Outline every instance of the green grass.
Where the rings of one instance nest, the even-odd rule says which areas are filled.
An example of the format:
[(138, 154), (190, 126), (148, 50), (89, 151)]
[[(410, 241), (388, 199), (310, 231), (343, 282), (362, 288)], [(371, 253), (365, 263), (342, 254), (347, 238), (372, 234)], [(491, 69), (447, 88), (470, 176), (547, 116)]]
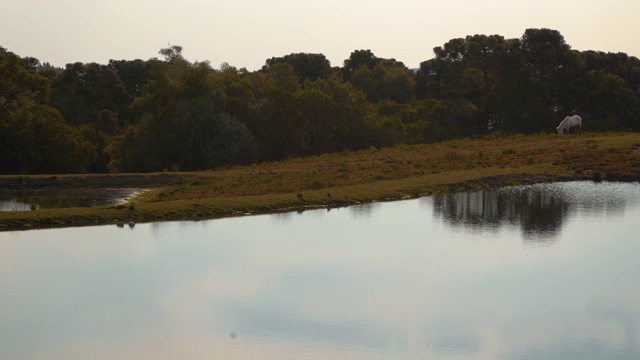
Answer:
[(5, 188), (141, 187), (151, 189), (130, 202), (134, 206), (56, 209), (19, 212), (0, 212), (0, 231), (19, 229), (174, 220), (192, 220), (323, 207), (345, 206), (366, 202), (404, 199), (439, 193), (525, 183), (579, 179), (640, 180), (640, 152), (631, 149), (631, 145), (640, 144), (640, 133), (607, 133), (603, 134), (587, 134), (580, 138), (561, 138), (544, 134), (474, 140), (466, 139), (427, 145), (404, 145), (393, 148), (373, 149), (318, 156), (204, 172), (140, 174), (0, 176), (0, 187)]

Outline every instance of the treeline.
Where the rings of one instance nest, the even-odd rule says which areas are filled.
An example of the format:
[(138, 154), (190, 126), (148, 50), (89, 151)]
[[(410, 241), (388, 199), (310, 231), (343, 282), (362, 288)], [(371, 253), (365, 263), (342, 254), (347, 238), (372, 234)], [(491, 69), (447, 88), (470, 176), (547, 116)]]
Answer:
[(190, 62), (183, 58), (180, 45), (159, 50), (163, 59), (135, 60), (111, 60), (107, 65), (76, 63), (58, 69), (29, 56), (23, 58), (0, 47), (0, 173), (149, 172), (171, 170), (198, 170), (375, 147), (431, 142), (495, 133), (531, 133), (552, 131), (563, 116), (576, 113), (583, 116), (585, 131), (640, 130), (640, 59), (623, 54), (572, 50), (558, 31), (547, 29), (527, 29), (520, 39), (507, 39), (498, 35), (477, 35), (454, 39), (434, 49), (434, 57), (420, 64), (420, 69), (409, 69), (401, 61), (376, 57), (370, 50), (355, 50), (341, 67), (333, 67), (323, 54), (297, 53), (268, 59), (262, 69), (252, 72), (225, 64), (216, 70), (207, 62)]

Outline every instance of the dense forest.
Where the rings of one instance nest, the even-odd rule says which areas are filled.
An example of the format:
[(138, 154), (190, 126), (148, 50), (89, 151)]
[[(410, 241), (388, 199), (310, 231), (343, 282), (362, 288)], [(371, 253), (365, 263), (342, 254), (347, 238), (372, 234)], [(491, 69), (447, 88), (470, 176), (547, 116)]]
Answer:
[(340, 67), (333, 67), (323, 54), (298, 53), (267, 59), (262, 69), (252, 72), (225, 64), (214, 70), (208, 62), (187, 62), (179, 45), (159, 50), (160, 59), (138, 60), (111, 60), (107, 65), (77, 62), (60, 69), (30, 57), (21, 57), (0, 46), (0, 174), (180, 171), (199, 170), (335, 152), (499, 134), (552, 132), (564, 115), (579, 114), (583, 117), (585, 131), (640, 131), (640, 59), (623, 54), (572, 50), (558, 31), (549, 29), (527, 29), (520, 39), (507, 39), (498, 35), (476, 35), (453, 39), (434, 49), (432, 58), (421, 63), (419, 69), (411, 69), (395, 59), (378, 58), (369, 50), (354, 50)]

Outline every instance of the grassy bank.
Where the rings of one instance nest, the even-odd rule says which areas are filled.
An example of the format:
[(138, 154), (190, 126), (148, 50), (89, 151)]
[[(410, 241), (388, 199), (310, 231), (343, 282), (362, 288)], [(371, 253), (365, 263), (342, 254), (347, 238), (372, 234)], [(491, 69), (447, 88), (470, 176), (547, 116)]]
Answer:
[(578, 179), (633, 181), (640, 180), (640, 152), (635, 147), (640, 144), (640, 134), (636, 133), (587, 134), (580, 138), (560, 138), (556, 135), (513, 136), (504, 138), (466, 139), (427, 145), (402, 146), (386, 149), (370, 149), (354, 153), (342, 153), (205, 172), (144, 174), (29, 176), (0, 176), (0, 189), (16, 189), (136, 187), (150, 189), (124, 206), (56, 209), (21, 212), (0, 212), (0, 231), (20, 229), (174, 220), (193, 220), (329, 206), (344, 206), (366, 202), (404, 199), (439, 193), (529, 183)]

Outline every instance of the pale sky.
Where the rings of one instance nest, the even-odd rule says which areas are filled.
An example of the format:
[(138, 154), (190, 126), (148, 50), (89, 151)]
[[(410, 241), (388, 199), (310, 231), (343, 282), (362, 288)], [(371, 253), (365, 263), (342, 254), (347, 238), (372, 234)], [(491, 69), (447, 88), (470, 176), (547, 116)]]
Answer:
[(378, 57), (397, 59), (412, 68), (433, 57), (432, 49), (454, 38), (477, 34), (491, 35), (496, 34), (509, 38), (520, 38), (527, 28), (547, 28), (558, 30), (573, 49), (626, 53), (640, 58), (640, 0), (441, 0), (437, 1), (417, 0), (185, 0), (0, 0), (0, 46), (20, 56), (30, 56), (59, 67), (75, 62), (107, 64), (110, 59), (125, 60), (161, 58), (157, 51), (170, 45), (183, 46), (183, 56), (190, 61), (210, 61), (212, 67), (217, 68), (224, 62), (236, 67), (257, 70), (270, 58), (299, 52), (324, 54), (333, 66), (341, 66), (354, 50), (369, 49)]

